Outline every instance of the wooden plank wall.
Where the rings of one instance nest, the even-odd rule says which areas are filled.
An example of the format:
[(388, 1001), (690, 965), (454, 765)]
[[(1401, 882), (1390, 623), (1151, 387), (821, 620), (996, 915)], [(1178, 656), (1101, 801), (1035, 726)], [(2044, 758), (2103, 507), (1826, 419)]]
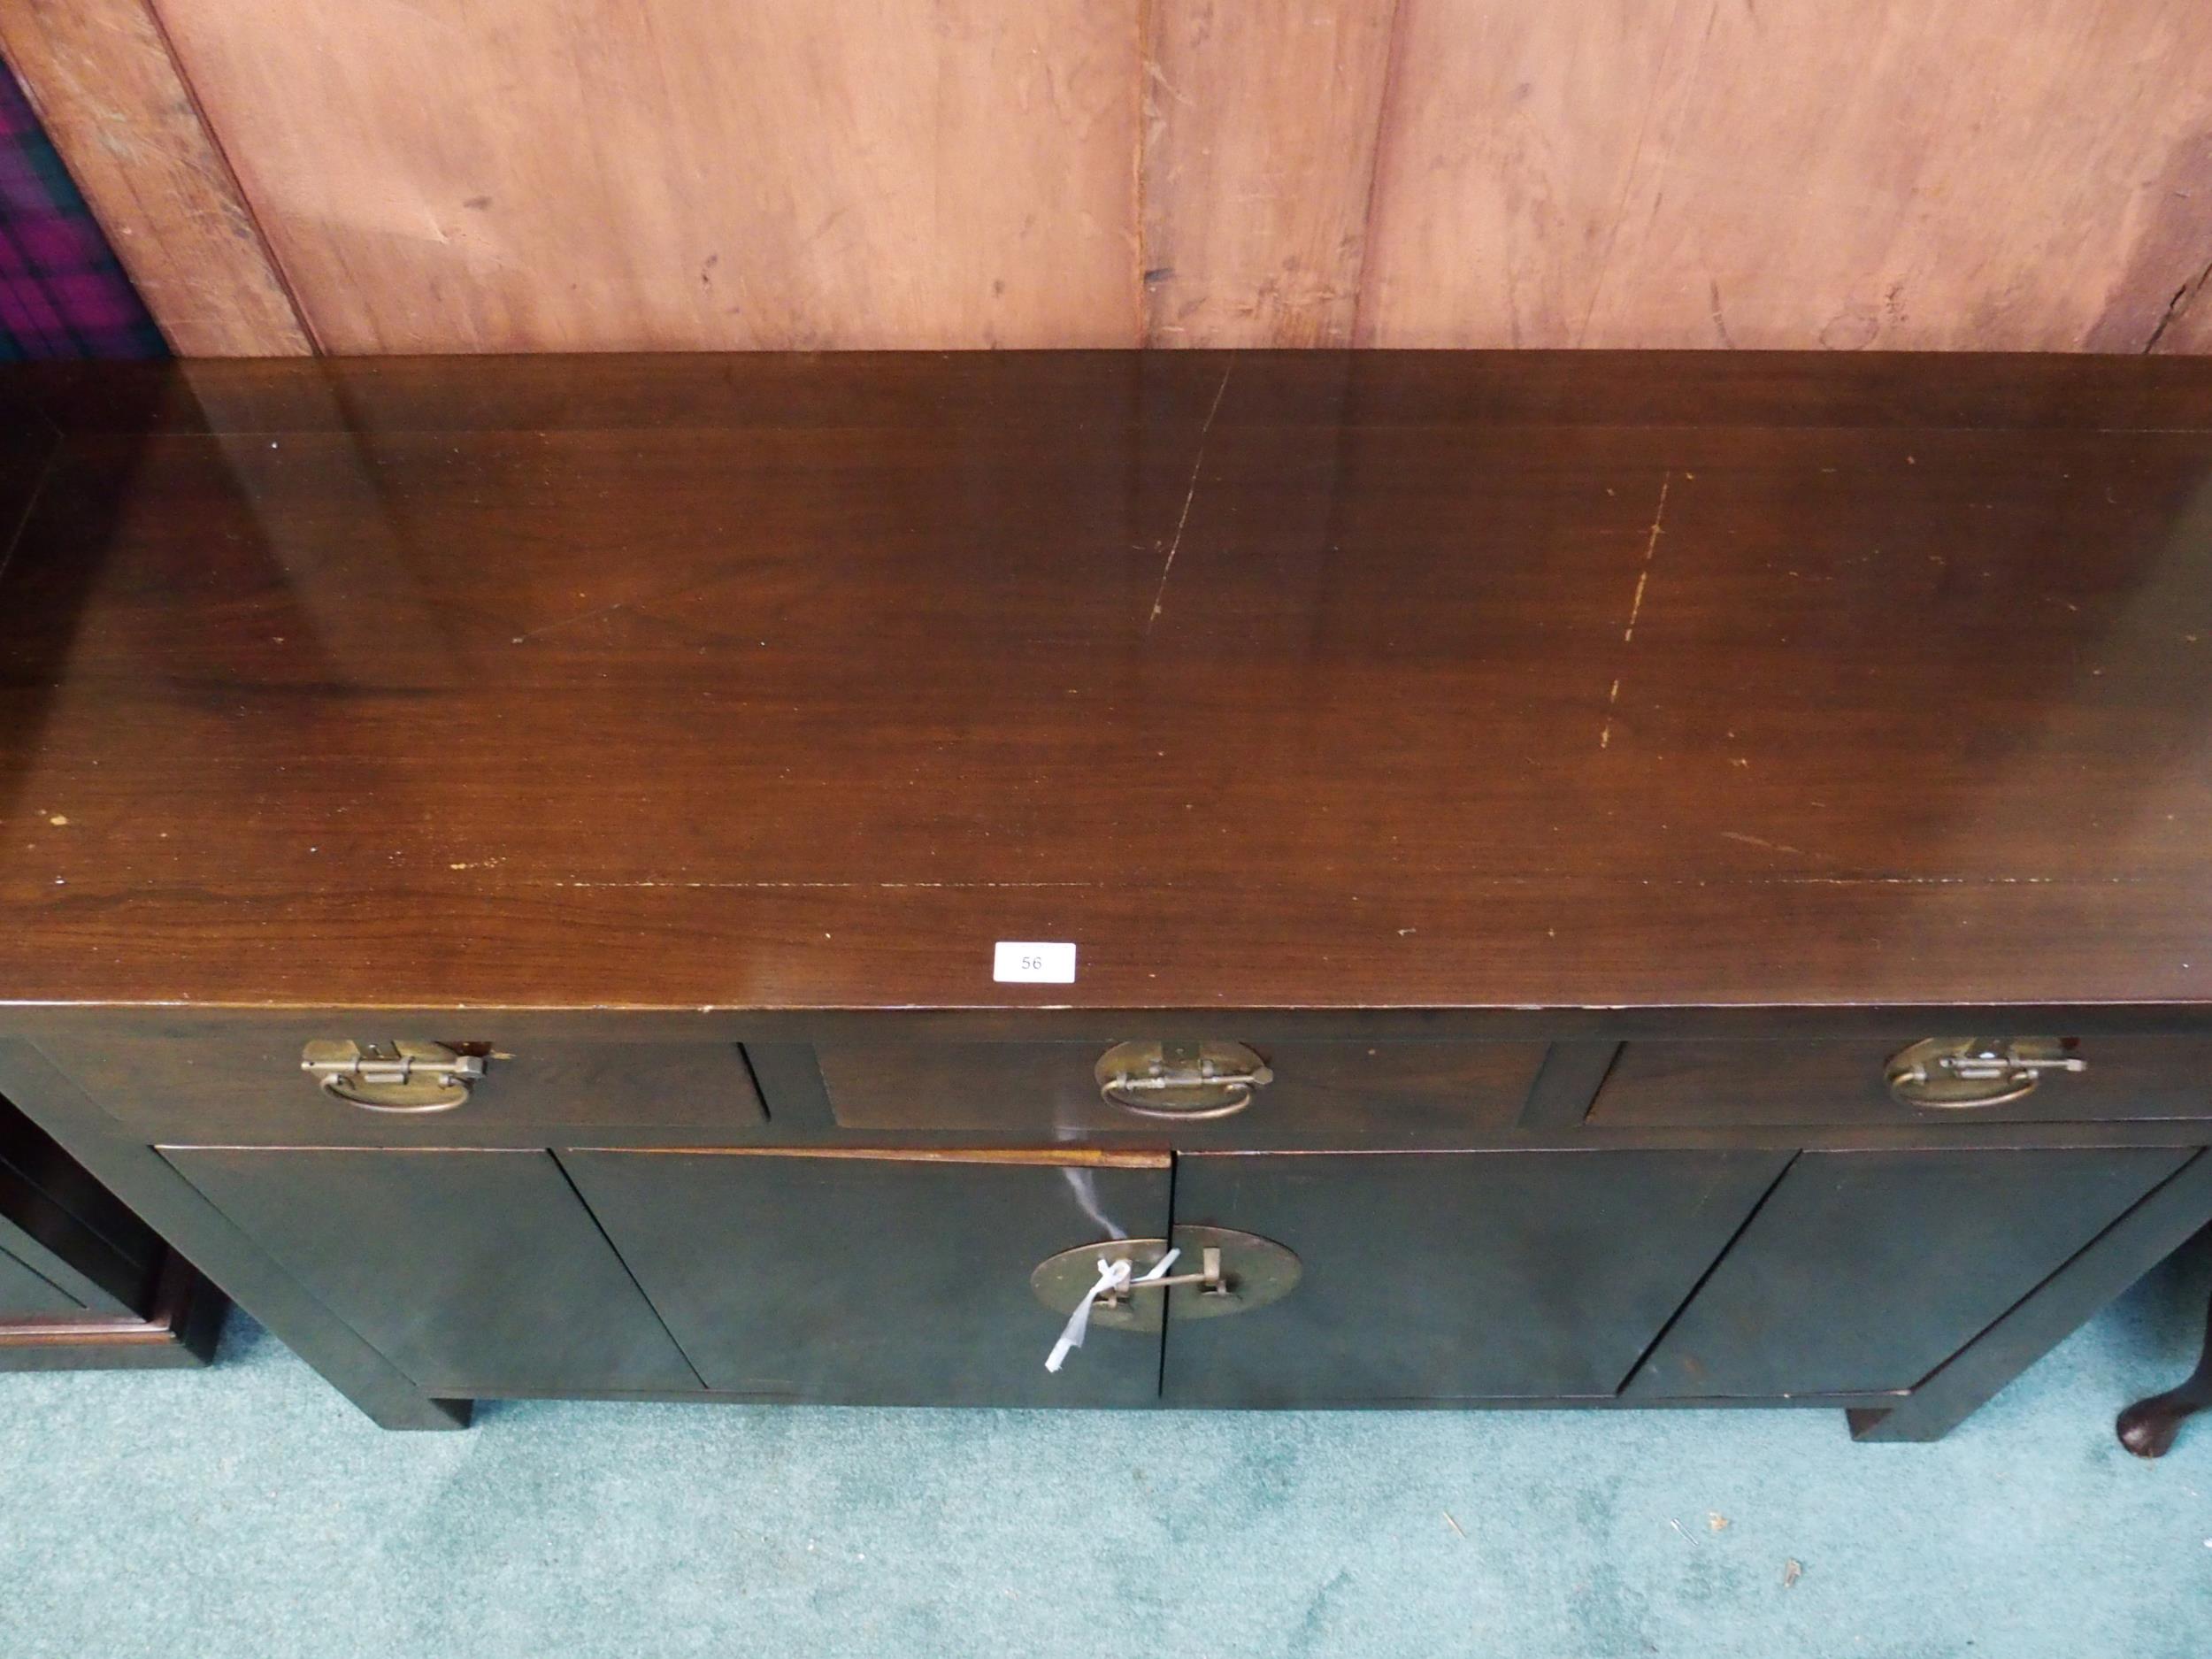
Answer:
[(2212, 339), (2197, 293), (2212, 262), (2212, 7), (2193, 0), (0, 0), (0, 38), (178, 345), (189, 353), (551, 349), (1189, 345), (2202, 349)]
[(311, 349), (308, 336), (258, 227), (193, 100), (148, 0), (0, 0), (0, 47), (144, 301), (175, 350), (188, 356), (297, 356)]

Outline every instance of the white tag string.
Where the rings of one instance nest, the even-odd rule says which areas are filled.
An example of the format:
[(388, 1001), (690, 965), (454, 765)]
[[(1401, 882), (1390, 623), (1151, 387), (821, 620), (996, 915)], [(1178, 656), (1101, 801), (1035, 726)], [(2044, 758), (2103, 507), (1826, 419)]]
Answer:
[(1164, 1277), (1179, 1254), (1179, 1248), (1171, 1248), (1142, 1275), (1132, 1279), (1132, 1265), (1126, 1258), (1118, 1260), (1098, 1259), (1099, 1279), (1075, 1308), (1046, 1360), (1045, 1368), (1050, 1373), (1058, 1373), (1070, 1352), (1083, 1346), (1093, 1309), (1100, 1298), (1115, 1291)]
[(1132, 1267), (1125, 1259), (1110, 1262), (1101, 1257), (1099, 1278), (1072, 1312), (1044, 1363), (1048, 1372), (1057, 1373), (1070, 1352), (1083, 1345), (1093, 1307), (1099, 1297), (1127, 1283)]

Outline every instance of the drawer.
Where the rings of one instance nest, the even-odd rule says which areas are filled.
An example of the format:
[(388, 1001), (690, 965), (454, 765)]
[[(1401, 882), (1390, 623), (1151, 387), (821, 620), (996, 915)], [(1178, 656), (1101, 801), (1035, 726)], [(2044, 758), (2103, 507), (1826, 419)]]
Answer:
[(480, 1027), (464, 1021), (417, 1039), (486, 1053), (482, 1075), (451, 1110), (411, 1112), (368, 1110), (330, 1091), (302, 1070), (303, 1052), (310, 1041), (388, 1041), (391, 1035), (330, 1022), (255, 1031), (96, 1038), (41, 1043), (47, 1056), (117, 1122), (152, 1141), (309, 1146), (476, 1141), (544, 1125), (576, 1125), (596, 1130), (664, 1127), (739, 1131), (764, 1125), (765, 1113), (741, 1048), (732, 1043), (498, 1040), (495, 1021)]
[[(1621, 1050), (1589, 1112), (1589, 1124), (1611, 1127), (1706, 1125), (1886, 1125), (1955, 1121), (2118, 1121), (2212, 1118), (2212, 1037), (2124, 1036), (2059, 1040), (2055, 1056), (2079, 1071), (2043, 1071), (2026, 1091), (1985, 1104), (1908, 1105), (1893, 1096), (1887, 1079), (1892, 1064), (1916, 1039), (1759, 1042), (1632, 1042)], [(1999, 1080), (1978, 1092), (1992, 1096), (2011, 1092)]]
[[(1241, 1139), (1324, 1134), (1444, 1140), (1509, 1127), (1520, 1114), (1547, 1050), (1542, 1043), (1410, 1041), (1386, 1043), (1317, 1041), (1187, 1045), (1181, 1051), (1137, 1040), (1127, 1043), (841, 1043), (818, 1047), (817, 1056), (831, 1112), (841, 1126), (870, 1130), (959, 1130), (1050, 1138), (1098, 1131), (1214, 1133)], [(1205, 1091), (1146, 1087), (1146, 1049), (1156, 1049), (1165, 1079), (1187, 1074), (1194, 1064), (1231, 1080), (1262, 1067), (1266, 1080), (1241, 1087), (1232, 1081)], [(1114, 1075), (1131, 1079), (1108, 1100), (1105, 1085)]]

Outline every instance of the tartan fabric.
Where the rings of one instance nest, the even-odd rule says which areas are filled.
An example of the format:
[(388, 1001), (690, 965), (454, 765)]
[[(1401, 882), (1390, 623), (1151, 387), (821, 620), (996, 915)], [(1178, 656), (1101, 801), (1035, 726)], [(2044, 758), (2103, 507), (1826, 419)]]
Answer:
[(0, 65), (0, 360), (155, 357), (168, 355), (163, 340), (10, 72)]

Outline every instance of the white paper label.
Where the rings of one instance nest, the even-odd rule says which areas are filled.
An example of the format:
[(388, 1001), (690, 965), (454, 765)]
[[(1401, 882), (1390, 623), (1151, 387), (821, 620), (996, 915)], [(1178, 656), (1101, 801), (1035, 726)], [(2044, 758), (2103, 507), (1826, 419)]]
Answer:
[(1071, 984), (1076, 979), (1076, 946), (1073, 942), (1002, 941), (995, 942), (993, 977), (997, 982)]

